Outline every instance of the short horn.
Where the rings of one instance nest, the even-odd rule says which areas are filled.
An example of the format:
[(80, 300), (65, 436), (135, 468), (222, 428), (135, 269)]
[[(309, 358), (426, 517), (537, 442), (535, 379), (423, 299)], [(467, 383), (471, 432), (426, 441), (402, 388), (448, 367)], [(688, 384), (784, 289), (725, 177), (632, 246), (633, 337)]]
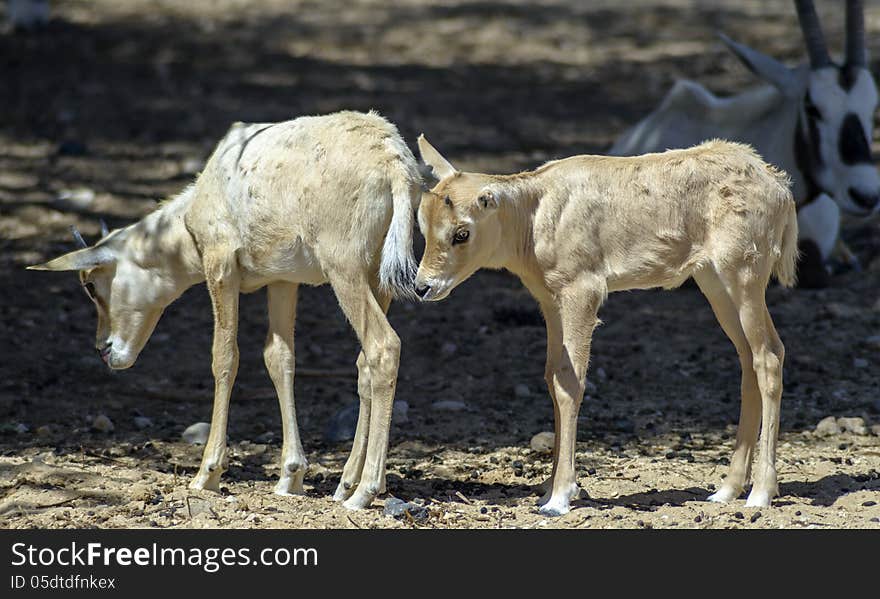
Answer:
[(87, 242), (84, 239), (81, 234), (75, 226), (71, 224), (70, 230), (77, 244), (81, 248), (87, 248), (88, 246)]
[(811, 68), (815, 69), (830, 65), (831, 61), (827, 48), (818, 17), (814, 6), (812, 0), (795, 0), (796, 9), (809, 58)]
[(100, 221), (101, 230), (101, 234), (102, 238), (106, 237), (109, 233), (109, 229), (107, 224), (102, 218)]
[(862, 0), (848, 0), (846, 7), (846, 46), (845, 61), (847, 65), (866, 67), (867, 61), (865, 39), (864, 6)]

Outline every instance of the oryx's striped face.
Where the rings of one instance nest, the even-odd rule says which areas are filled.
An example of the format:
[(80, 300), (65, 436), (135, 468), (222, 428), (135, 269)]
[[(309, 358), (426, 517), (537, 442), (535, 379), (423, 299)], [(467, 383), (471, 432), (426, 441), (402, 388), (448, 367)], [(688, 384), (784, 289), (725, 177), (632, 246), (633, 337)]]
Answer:
[(810, 72), (801, 110), (800, 124), (795, 142), (800, 164), (808, 183), (831, 196), (845, 211), (857, 214), (865, 214), (880, 208), (880, 177), (872, 162), (870, 145), (873, 129), (873, 119), (878, 100), (877, 87), (871, 74), (866, 68), (830, 65)]

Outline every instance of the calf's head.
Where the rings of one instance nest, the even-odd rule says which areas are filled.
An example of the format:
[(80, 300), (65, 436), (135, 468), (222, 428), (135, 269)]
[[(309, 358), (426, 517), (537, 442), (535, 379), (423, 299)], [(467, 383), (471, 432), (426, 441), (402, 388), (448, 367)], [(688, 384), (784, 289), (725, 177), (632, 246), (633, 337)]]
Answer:
[(162, 270), (152, 263), (143, 247), (131, 242), (129, 228), (111, 232), (94, 246), (88, 247), (79, 234), (74, 232), (81, 249), (63, 255), (43, 264), (27, 267), (31, 270), (58, 271), (77, 271), (83, 290), (96, 307), (98, 318), (95, 347), (104, 362), (112, 369), (125, 369), (132, 366), (152, 333), (164, 309), (179, 294), (172, 278), (164, 275)]
[(418, 215), (419, 227), (425, 239), (425, 251), (418, 269), (415, 284), (417, 294), (425, 301), (437, 301), (443, 299), (458, 285), (483, 266), (490, 266), (501, 241), (501, 222), (498, 215), (499, 189), (490, 175), (459, 172), (421, 135), (418, 142), (422, 159), (433, 171), (439, 182), (430, 190), (423, 193)]

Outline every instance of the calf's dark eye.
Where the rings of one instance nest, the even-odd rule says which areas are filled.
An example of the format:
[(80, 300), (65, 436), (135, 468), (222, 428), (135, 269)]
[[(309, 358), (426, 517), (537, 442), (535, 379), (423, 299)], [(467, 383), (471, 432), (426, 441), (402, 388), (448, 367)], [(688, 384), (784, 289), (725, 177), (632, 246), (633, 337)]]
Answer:
[(453, 238), (453, 245), (461, 244), (467, 241), (469, 237), (469, 231), (466, 229), (461, 229), (456, 231)]

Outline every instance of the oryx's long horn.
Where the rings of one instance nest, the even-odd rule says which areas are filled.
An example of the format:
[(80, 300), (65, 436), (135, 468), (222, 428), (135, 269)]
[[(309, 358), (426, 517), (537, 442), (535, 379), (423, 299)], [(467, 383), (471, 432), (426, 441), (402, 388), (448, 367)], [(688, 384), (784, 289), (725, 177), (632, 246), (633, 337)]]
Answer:
[(100, 220), (101, 232), (101, 237), (103, 238), (109, 235), (109, 229), (106, 222), (102, 219)]
[(802, 32), (809, 57), (810, 65), (813, 70), (831, 64), (831, 60), (827, 48), (818, 17), (814, 6), (812, 0), (795, 0), (795, 3)]
[(70, 230), (77, 244), (81, 248), (87, 248), (88, 245), (78, 230), (75, 225), (71, 225)]
[(863, 67), (867, 65), (864, 15), (864, 8), (862, 0), (848, 0), (846, 7), (846, 43), (845, 64)]

